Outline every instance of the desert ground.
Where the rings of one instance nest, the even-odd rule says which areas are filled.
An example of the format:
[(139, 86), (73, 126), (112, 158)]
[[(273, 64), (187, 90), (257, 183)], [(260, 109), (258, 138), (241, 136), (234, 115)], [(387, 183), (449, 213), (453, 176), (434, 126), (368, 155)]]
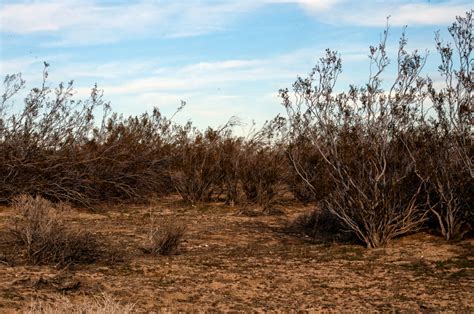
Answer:
[[(460, 242), (447, 242), (440, 237), (423, 232), (396, 239), (384, 248), (369, 250), (358, 244), (321, 243), (301, 234), (289, 232), (287, 226), (299, 215), (308, 211), (309, 207), (293, 204), (281, 205), (272, 213), (212, 203), (191, 207), (171, 197), (156, 201), (149, 205), (129, 205), (111, 206), (95, 212), (84, 209), (69, 209), (65, 216), (72, 229), (81, 227), (98, 235), (106, 241), (116, 256), (90, 265), (72, 265), (66, 268), (50, 266), (30, 266), (9, 261), (1, 252), (6, 249), (4, 242), (0, 248), (0, 313), (25, 312), (34, 301), (50, 302), (61, 296), (75, 302), (83, 302), (106, 293), (122, 304), (132, 303), (136, 312), (223, 311), (249, 312), (302, 310), (307, 311), (404, 311), (424, 312), (441, 311), (474, 312), (474, 239), (466, 239)], [(178, 253), (170, 256), (149, 255), (145, 250), (151, 217), (186, 225), (186, 232)], [(0, 207), (0, 230), (5, 230), (14, 214), (12, 207)]]

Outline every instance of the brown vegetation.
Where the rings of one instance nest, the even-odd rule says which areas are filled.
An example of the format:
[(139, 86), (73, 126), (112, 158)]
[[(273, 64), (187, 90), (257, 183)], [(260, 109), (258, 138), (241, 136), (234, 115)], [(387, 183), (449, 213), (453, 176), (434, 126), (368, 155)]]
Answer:
[(172, 221), (163, 221), (157, 225), (156, 219), (152, 218), (149, 234), (149, 239), (150, 245), (144, 251), (152, 254), (169, 255), (173, 254), (177, 252), (185, 234), (185, 226)]
[[(454, 49), (437, 39), (437, 47), (443, 63), (439, 68), (441, 73), (446, 79), (446, 86), (437, 91), (430, 79), (421, 75), (427, 56), (420, 55), (417, 51), (410, 53), (406, 51), (407, 40), (404, 33), (401, 38), (397, 57), (398, 75), (388, 91), (384, 90), (381, 76), (391, 62), (386, 51), (387, 30), (378, 46), (370, 48), (370, 59), (371, 75), (367, 84), (361, 87), (351, 86), (347, 93), (334, 93), (333, 89), (342, 70), (342, 62), (337, 53), (329, 49), (307, 78), (298, 78), (293, 87), (296, 97), (292, 101), (288, 90), (282, 90), (281, 95), (289, 117), (290, 141), (294, 150), (288, 150), (295, 171), (313, 194), (314, 200), (319, 198), (318, 192), (326, 188), (328, 179), (332, 188), (322, 200), (321, 206), (335, 215), (369, 247), (378, 247), (401, 235), (417, 231), (423, 224), (430, 212), (437, 219), (442, 233), (447, 239), (462, 237), (461, 226), (472, 231), (472, 211), (473, 179), (472, 154), (473, 144), (471, 136), (473, 76), (471, 55), (473, 48), (472, 12), (468, 12), (465, 18), (459, 17), (449, 30), (454, 40), (460, 63), (453, 61)], [(325, 164), (309, 165), (300, 161), (301, 153), (307, 146), (314, 148)], [(323, 178), (321, 187), (314, 178), (315, 167), (324, 169), (329, 178)]]
[(22, 195), (14, 199), (12, 206), (19, 216), (15, 216), (12, 220), (11, 225), (7, 230), (7, 239), (10, 239), (15, 255), (24, 255), (25, 262), (35, 265), (51, 264), (63, 267), (71, 264), (80, 263), (91, 263), (97, 260), (100, 254), (100, 244), (96, 237), (92, 234), (84, 230), (77, 230), (71, 229), (62, 217), (61, 208), (52, 204), (48, 201), (39, 197), (34, 198), (29, 196)]
[(404, 33), (401, 38), (397, 58), (398, 74), (390, 88), (385, 91), (382, 76), (390, 62), (386, 49), (388, 26), (378, 47), (370, 47), (370, 79), (364, 86), (350, 86), (348, 92), (335, 93), (334, 88), (342, 68), (342, 61), (336, 52), (328, 50), (307, 78), (298, 78), (293, 87), (295, 98), (286, 90), (280, 90), (283, 104), (287, 110), (287, 118), (277, 117), (248, 138), (232, 136), (232, 127), (238, 122), (234, 119), (216, 130), (210, 128), (203, 132), (189, 124), (183, 126), (163, 117), (157, 109), (150, 114), (126, 118), (111, 112), (99, 89), (94, 87), (88, 100), (74, 101), (72, 83), (59, 85), (54, 91), (47, 86), (47, 63), (44, 70), (42, 86), (29, 91), (22, 111), (12, 114), (8, 107), (9, 102), (25, 85), (20, 74), (7, 76), (4, 82), (5, 89), (0, 106), (0, 202), (10, 203), (16, 195), (39, 195), (51, 201), (66, 201), (93, 209), (99, 202), (147, 201), (150, 197), (178, 192), (184, 201), (194, 204), (224, 197), (228, 204), (251, 203), (267, 209), (288, 191), (300, 201), (318, 203), (337, 217), (369, 247), (378, 247), (398, 236), (418, 230), (428, 218), (437, 222), (439, 232), (447, 239), (462, 238), (473, 227), (472, 197), (473, 193), (472, 138), (472, 12), (468, 12), (465, 17), (459, 17), (449, 30), (455, 45), (444, 43), (437, 35), (436, 46), (442, 61), (439, 69), (446, 82), (444, 87), (435, 87), (430, 78), (421, 75), (427, 56), (406, 50), (407, 40)]
[[(47, 88), (48, 66), (45, 62), (42, 85), (29, 91), (19, 112), (9, 107), (25, 84), (20, 74), (6, 76), (0, 108), (0, 202), (11, 207), (1, 209), (9, 219), (2, 218), (0, 266), (16, 276), (16, 267), (22, 267), (28, 278), (23, 281), (1, 278), (0, 299), (9, 302), (11, 294), (24, 301), (15, 284), (23, 285), (24, 291), (51, 289), (96, 295), (99, 290), (113, 291), (117, 282), (130, 294), (124, 299), (136, 301), (134, 292), (143, 288), (149, 303), (142, 306), (147, 310), (165, 310), (186, 299), (187, 304), (207, 304), (206, 309), (220, 308), (217, 293), (228, 293), (227, 297), (241, 307), (223, 306), (227, 310), (248, 310), (249, 306), (274, 309), (284, 306), (277, 295), (295, 295), (291, 308), (340, 310), (355, 304), (345, 299), (348, 292), (356, 295), (355, 309), (362, 310), (364, 304), (374, 310), (424, 310), (431, 301), (438, 305), (432, 309), (470, 310), (472, 251), (471, 241), (441, 245), (447, 258), (438, 258), (434, 237), (418, 231), (429, 229), (449, 240), (461, 241), (472, 233), (474, 221), (473, 133), (473, 10), (458, 18), (449, 29), (454, 44), (444, 43), (438, 35), (435, 40), (441, 63), (439, 70), (445, 82), (441, 87), (422, 73), (428, 56), (408, 51), (405, 33), (401, 36), (396, 60), (397, 76), (388, 88), (382, 79), (390, 63), (387, 50), (388, 26), (379, 45), (369, 48), (370, 78), (364, 86), (350, 86), (348, 92), (336, 92), (335, 87), (342, 68), (342, 61), (337, 52), (329, 50), (306, 78), (298, 78), (292, 89), (279, 91), (288, 116), (278, 116), (246, 137), (235, 136), (231, 131), (238, 122), (235, 118), (220, 128), (201, 131), (189, 123), (180, 125), (165, 117), (156, 109), (150, 114), (126, 118), (111, 111), (98, 88), (93, 87), (89, 100), (73, 100), (73, 83), (61, 84), (55, 89)], [(120, 247), (125, 255), (117, 263), (89, 269), (87, 264), (101, 262), (110, 246), (111, 252)], [(31, 279), (32, 265), (66, 273)], [(162, 223), (158, 224), (144, 209), (156, 196)], [(246, 207), (259, 207), (263, 213), (275, 212), (275, 205), (281, 205), (280, 216), (260, 215), (243, 215)], [(40, 312), (61, 310), (84, 311), (89, 309), (66, 304), (62, 307), (35, 307)], [(363, 297), (366, 290), (375, 289), (380, 298), (369, 306)], [(346, 279), (361, 291), (343, 291), (342, 298), (335, 301), (334, 294), (346, 287)], [(58, 283), (65, 276), (73, 277), (76, 269), (85, 275), (69, 284)], [(434, 286), (425, 288), (426, 297), (412, 295), (427, 281)], [(252, 288), (250, 295), (230, 284), (237, 282)], [(185, 287), (194, 284), (206, 293), (197, 295)], [(395, 291), (379, 284), (387, 280), (395, 282)], [(410, 235), (417, 245), (407, 245), (402, 235)], [(157, 289), (171, 299), (155, 300)], [(182, 202), (164, 202), (177, 193)], [(313, 295), (321, 295), (322, 304), (314, 304)], [(447, 294), (451, 297), (443, 303), (435, 298)], [(126, 312), (130, 310), (113, 303), (112, 308)], [(198, 278), (209, 270), (214, 272), (203, 280)], [(111, 275), (113, 283), (97, 281)], [(354, 242), (362, 243), (373, 250), (364, 250)], [(149, 231), (143, 219), (152, 219)], [(68, 209), (65, 202), (83, 209)], [(339, 307), (330, 307), (329, 302), (339, 302)], [(311, 239), (312, 247), (300, 239)], [(418, 254), (417, 246), (428, 248)], [(349, 278), (338, 279), (341, 271)], [(119, 209), (102, 210), (109, 205)], [(186, 305), (177, 310), (190, 310)], [(395, 304), (386, 304), (389, 297)]]
[(90, 299), (80, 303), (73, 303), (68, 299), (64, 297), (58, 298), (52, 302), (47, 302), (37, 301), (33, 302), (24, 313), (33, 314), (58, 314), (62, 313), (79, 314), (108, 314), (112, 313), (117, 314), (124, 314), (135, 313), (133, 304), (122, 305), (110, 296), (105, 294), (102, 295), (102, 296)]

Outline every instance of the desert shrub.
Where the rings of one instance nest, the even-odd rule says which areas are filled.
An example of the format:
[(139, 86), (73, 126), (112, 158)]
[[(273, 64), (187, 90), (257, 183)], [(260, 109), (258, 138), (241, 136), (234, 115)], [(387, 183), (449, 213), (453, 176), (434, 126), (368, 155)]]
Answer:
[[(136, 201), (145, 200), (154, 195), (167, 194), (171, 192), (171, 180), (167, 171), (170, 163), (170, 154), (173, 144), (167, 129), (171, 127), (168, 120), (167, 121), (156, 108), (151, 115), (145, 113), (139, 117), (130, 117), (124, 120), (112, 115), (103, 131), (103, 140), (95, 139), (90, 141), (85, 145), (81, 146), (80, 150), (83, 154), (80, 161), (85, 160), (89, 161), (92, 156), (93, 162), (82, 163), (89, 176), (81, 178), (86, 179), (91, 189), (95, 191), (96, 197), (100, 201), (124, 200), (128, 199)], [(91, 193), (87, 193), (88, 199), (92, 198)]]
[(288, 231), (293, 232), (302, 233), (310, 237), (315, 241), (330, 242), (349, 242), (357, 239), (354, 233), (343, 224), (340, 219), (328, 210), (324, 209), (314, 209), (312, 212), (300, 215), (288, 226)]
[[(309, 140), (301, 137), (288, 143), (287, 154), (287, 161), (289, 165), (285, 178), (286, 184), (296, 199), (304, 203), (315, 203), (321, 201), (330, 191), (332, 184), (328, 170), (328, 166), (325, 161), (321, 156), (319, 151), (307, 141)], [(302, 181), (303, 176), (308, 182)], [(296, 170), (302, 173), (300, 176)]]
[(51, 264), (63, 266), (79, 263), (90, 263), (95, 261), (100, 257), (99, 242), (94, 235), (83, 230), (74, 230), (68, 227), (67, 223), (62, 216), (61, 211), (48, 201), (40, 197), (34, 197), (23, 195), (13, 199), (13, 208), (19, 213), (19, 217), (13, 219), (12, 226), (8, 231), (16, 248), (24, 255), (27, 262), (34, 265)]
[(427, 196), (429, 208), (432, 217), (437, 223), (437, 231), (448, 240), (458, 239), (462, 239), (464, 235), (471, 231), (474, 225), (474, 210), (472, 209), (474, 190), (474, 182), (469, 169), (460, 157), (459, 153), (467, 153), (466, 148), (471, 150), (470, 154), (472, 157), (472, 145), (468, 144), (471, 148), (459, 146), (456, 140), (451, 140), (447, 136), (433, 141), (436, 146), (429, 149), (429, 156), (423, 160), (419, 160), (418, 170), (426, 184)]
[[(169, 193), (170, 179), (167, 171), (170, 158), (171, 135), (175, 126), (155, 109), (151, 115), (145, 114), (139, 117), (130, 117), (126, 119), (111, 112), (109, 104), (102, 99), (102, 91), (94, 86), (88, 99), (77, 101), (73, 99), (74, 90), (72, 82), (66, 85), (61, 84), (54, 90), (47, 87), (48, 67), (46, 63), (43, 75), (43, 83), (41, 87), (31, 89), (24, 101), (24, 107), (20, 112), (10, 111), (9, 106), (10, 100), (26, 85), (20, 75), (10, 75), (5, 78), (3, 95), (0, 105), (0, 202), (9, 202), (15, 195), (22, 194), (40, 195), (48, 199), (58, 201), (69, 201), (89, 207), (98, 202), (106, 201), (143, 200), (152, 194)], [(101, 116), (101, 120), (97, 121), (96, 116)]]
[(275, 200), (279, 193), (279, 189), (282, 182), (282, 178), (284, 159), (284, 152), (277, 147), (265, 144), (255, 141), (247, 141), (244, 145), (240, 163), (239, 175), (243, 191), (244, 191), (246, 202), (251, 203), (255, 203), (265, 208), (271, 205)]
[(429, 94), (436, 116), (424, 122), (424, 136), (430, 139), (423, 154), (417, 151), (416, 158), (419, 177), (426, 183), (429, 207), (433, 218), (437, 221), (440, 233), (447, 239), (460, 239), (474, 227), (474, 209), (472, 208), (474, 191), (474, 174), (472, 162), (474, 147), (472, 139), (472, 130), (473, 116), (472, 99), (474, 74), (472, 66), (472, 53), (474, 45), (473, 34), (473, 11), (467, 13), (465, 17), (458, 17), (448, 30), (454, 42), (455, 50), (450, 43), (444, 43), (437, 34), (436, 39), (436, 47), (442, 61), (439, 70), (444, 80), (445, 86), (436, 90), (432, 83), (429, 84)]
[[(385, 244), (394, 237), (417, 230), (425, 219), (425, 212), (418, 199), (423, 185), (417, 178), (415, 172), (415, 163), (409, 156), (409, 151), (412, 147), (407, 135), (417, 122), (415, 115), (420, 111), (416, 106), (426, 98), (426, 80), (419, 76), (426, 59), (416, 52), (410, 54), (405, 50), (406, 42), (405, 35), (401, 37), (398, 55), (398, 75), (390, 91), (386, 94), (382, 88), (382, 80), (380, 76), (390, 63), (385, 49), (388, 29), (378, 47), (371, 47), (369, 56), (373, 73), (366, 85), (362, 87), (351, 86), (348, 93), (333, 94), (333, 90), (338, 77), (342, 70), (342, 62), (337, 53), (329, 50), (316, 66), (307, 78), (299, 78), (292, 87), (297, 96), (295, 102), (291, 101), (288, 90), (282, 90), (281, 95), (289, 116), (290, 130), (290, 138), (304, 137), (317, 150), (329, 169), (328, 173), (332, 184), (330, 192), (321, 202), (322, 207), (338, 217), (343, 224), (352, 231), (369, 247), (377, 247)], [(315, 194), (316, 189), (299, 163), (294, 162), (293, 165), (296, 172)]]
[(184, 200), (193, 204), (205, 201), (210, 200), (217, 186), (221, 182), (222, 172), (220, 168), (221, 157), (221, 151), (219, 147), (221, 136), (221, 130), (214, 130), (210, 128), (203, 133), (189, 125), (181, 132), (173, 151), (174, 159), (170, 172), (172, 183), (174, 187)]
[(164, 221), (158, 224), (157, 225), (156, 219), (152, 218), (149, 234), (149, 246), (144, 250), (151, 254), (167, 255), (171, 255), (177, 252), (181, 243), (186, 230), (184, 225), (179, 225), (175, 223), (167, 221)]
[(25, 310), (26, 313), (49, 314), (72, 313), (73, 314), (107, 314), (111, 313), (124, 314), (137, 312), (134, 304), (121, 304), (109, 295), (103, 294), (100, 296), (95, 298), (91, 298), (85, 301), (74, 303), (66, 297), (62, 297), (58, 298), (52, 302), (39, 301), (33, 301)]
[(226, 203), (232, 206), (239, 202), (241, 198), (240, 179), (240, 170), (242, 166), (242, 161), (245, 157), (243, 147), (244, 140), (239, 137), (235, 137), (228, 136), (222, 140), (220, 144), (221, 155), (220, 164), (222, 185), (225, 192)]
[[(386, 50), (387, 28), (379, 45), (371, 48), (369, 55), (371, 74), (368, 82), (362, 87), (350, 86), (349, 91), (336, 94), (334, 88), (338, 77), (342, 70), (342, 61), (336, 52), (328, 50), (307, 78), (298, 78), (293, 87), (296, 97), (292, 100), (288, 90), (282, 90), (281, 94), (288, 116), (290, 149), (288, 153), (295, 173), (308, 187), (315, 199), (319, 199), (317, 184), (304, 162), (300, 151), (294, 147), (309, 145), (325, 161), (331, 189), (321, 202), (321, 207), (337, 217), (346, 227), (350, 229), (369, 247), (382, 246), (393, 238), (419, 229), (430, 213), (438, 223), (441, 233), (448, 239), (459, 237), (472, 229), (473, 168), (472, 163), (472, 92), (473, 88), (472, 53), (473, 48), (472, 25), (472, 10), (463, 17), (459, 17), (449, 29), (455, 48), (436, 37), (436, 47), (441, 56), (440, 74), (445, 78), (445, 86), (436, 89), (431, 79), (420, 75), (428, 55), (421, 55), (416, 51), (410, 53), (406, 51), (407, 40), (404, 32), (400, 40), (397, 59), (398, 74), (389, 90), (384, 91), (381, 76), (390, 62)], [(457, 61), (453, 56), (457, 52)]]

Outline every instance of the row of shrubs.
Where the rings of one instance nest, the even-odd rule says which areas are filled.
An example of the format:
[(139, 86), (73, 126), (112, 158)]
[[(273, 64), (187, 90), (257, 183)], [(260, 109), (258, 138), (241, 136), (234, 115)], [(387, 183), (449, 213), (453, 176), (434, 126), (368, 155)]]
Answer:
[(5, 90), (0, 107), (0, 202), (8, 203), (18, 194), (40, 195), (47, 199), (55, 201), (66, 201), (90, 207), (101, 202), (146, 201), (152, 196), (179, 193), (184, 200), (193, 204), (223, 197), (230, 204), (241, 202), (255, 202), (263, 205), (268, 204), (276, 197), (277, 186), (284, 184), (283, 163), (285, 152), (270, 144), (262, 132), (255, 132), (250, 139), (232, 136), (232, 128), (237, 121), (231, 121), (219, 129), (198, 130), (191, 123), (179, 125), (161, 115), (158, 109), (140, 116), (126, 118), (111, 112), (109, 104), (103, 101), (101, 91), (95, 86), (89, 99), (78, 101), (73, 99), (74, 92), (72, 82), (65, 86), (61, 84), (55, 89), (48, 88), (46, 65), (43, 75), (42, 88), (33, 88), (26, 97), (24, 107), (20, 112), (8, 106), (25, 85), (20, 74), (7, 76), (4, 83)]
[(190, 204), (223, 198), (228, 204), (255, 203), (267, 207), (289, 193), (302, 202), (313, 202), (335, 218), (369, 247), (382, 246), (393, 238), (419, 229), (431, 219), (446, 239), (460, 238), (473, 226), (472, 105), (474, 71), (472, 62), (473, 38), (472, 11), (458, 18), (449, 29), (454, 44), (446, 43), (436, 35), (436, 48), (441, 58), (439, 71), (444, 81), (437, 84), (422, 74), (428, 55), (407, 51), (405, 33), (400, 39), (397, 57), (397, 75), (392, 85), (387, 88), (382, 76), (390, 64), (386, 47), (388, 28), (378, 46), (371, 46), (369, 54), (371, 75), (366, 85), (349, 87), (347, 92), (335, 92), (337, 79), (342, 70), (342, 62), (337, 52), (329, 50), (306, 78), (298, 78), (291, 91), (281, 89), (280, 94), (287, 113), (286, 117), (277, 117), (248, 137), (233, 136), (232, 129), (236, 122), (232, 120), (221, 128), (202, 131), (190, 124), (179, 125), (164, 116), (156, 109), (150, 114), (126, 118), (111, 112), (109, 104), (103, 101), (102, 92), (95, 86), (88, 100), (74, 101), (72, 82), (52, 90), (47, 85), (47, 65), (44, 70), (42, 87), (31, 90), (25, 100), (24, 110), (16, 114), (6, 107), (25, 84), (19, 74), (6, 77), (0, 111), (0, 202), (9, 202), (18, 194), (40, 195), (52, 201), (67, 201), (91, 207), (100, 202), (123, 201), (145, 201), (152, 196), (177, 193)]

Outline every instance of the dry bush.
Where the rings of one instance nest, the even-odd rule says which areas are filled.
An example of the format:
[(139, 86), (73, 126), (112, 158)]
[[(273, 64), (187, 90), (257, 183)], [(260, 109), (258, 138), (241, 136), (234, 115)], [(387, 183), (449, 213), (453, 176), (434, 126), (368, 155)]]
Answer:
[(64, 297), (58, 298), (53, 302), (37, 301), (32, 302), (25, 311), (27, 313), (36, 314), (59, 314), (63, 313), (84, 314), (108, 314), (112, 313), (117, 314), (125, 314), (138, 312), (137, 311), (134, 304), (125, 304), (123, 305), (107, 294), (103, 294), (99, 297), (90, 299), (86, 301), (75, 303), (71, 302), (68, 298)]
[[(312, 146), (308, 140), (304, 138), (299, 138), (289, 143), (287, 150), (287, 158), (289, 165), (285, 180), (289, 190), (291, 191), (295, 198), (303, 203), (313, 203), (318, 202), (325, 198), (329, 193), (332, 187), (332, 183), (328, 167), (325, 161), (321, 156), (319, 151)], [(308, 184), (300, 178), (304, 177)], [(296, 170), (296, 169), (301, 173), (299, 174)]]
[(81, 146), (81, 160), (88, 160), (82, 164), (89, 175), (80, 178), (87, 180), (87, 184), (91, 190), (86, 194), (89, 199), (93, 197), (90, 192), (94, 191), (97, 201), (132, 200), (136, 201), (147, 200), (150, 196), (171, 193), (171, 180), (168, 173), (173, 143), (170, 121), (163, 117), (159, 111), (155, 109), (151, 115), (145, 114), (139, 117), (130, 117), (125, 120), (120, 119), (113, 115), (108, 121), (102, 135), (103, 139), (90, 140), (86, 145)]
[(193, 204), (205, 201), (210, 200), (217, 186), (221, 180), (222, 173), (220, 168), (221, 152), (219, 145), (221, 138), (221, 133), (225, 129), (215, 130), (210, 128), (203, 133), (189, 125), (184, 128), (180, 134), (173, 152), (174, 160), (170, 171), (172, 183), (174, 187), (184, 200)]
[(13, 208), (21, 215), (17, 218), (13, 219), (12, 226), (8, 231), (17, 250), (24, 254), (27, 262), (35, 265), (50, 264), (62, 266), (79, 263), (91, 263), (97, 260), (100, 254), (99, 247), (100, 245), (95, 236), (82, 230), (71, 230), (64, 219), (61, 212), (48, 201), (40, 197), (34, 197), (23, 195), (13, 199)]
[(282, 165), (283, 153), (271, 148), (256, 148), (251, 145), (246, 147), (245, 152), (241, 161), (240, 176), (242, 187), (247, 202), (251, 203), (255, 203), (265, 208), (271, 205), (272, 203), (278, 195), (278, 189), (281, 182), (281, 173), (279, 165)]
[[(289, 157), (296, 175), (306, 184), (317, 200), (318, 183), (308, 169), (308, 158), (296, 148), (310, 145), (325, 162), (329, 173), (330, 193), (321, 201), (321, 206), (339, 218), (344, 225), (349, 228), (369, 247), (381, 246), (397, 236), (418, 230), (430, 212), (437, 221), (441, 232), (447, 239), (461, 237), (472, 228), (473, 211), (472, 206), (473, 185), (472, 98), (473, 87), (472, 52), (473, 48), (472, 15), (472, 10), (463, 17), (459, 17), (449, 29), (455, 45), (445, 44), (436, 36), (437, 49), (441, 56), (440, 74), (445, 78), (445, 86), (437, 89), (431, 80), (421, 75), (427, 55), (406, 52), (407, 41), (404, 32), (400, 40), (397, 59), (398, 75), (388, 91), (383, 89), (381, 76), (390, 63), (386, 50), (387, 28), (378, 47), (370, 47), (370, 79), (364, 87), (351, 86), (348, 92), (336, 94), (333, 89), (342, 70), (342, 63), (337, 53), (329, 50), (307, 78), (299, 78), (293, 86), (296, 97), (293, 101), (288, 90), (282, 90), (281, 95), (288, 114), (288, 125)], [(455, 52), (458, 60), (454, 61)], [(301, 145), (301, 138), (306, 141)]]
[(272, 205), (283, 192), (281, 188), (284, 181), (285, 157), (284, 146), (277, 141), (272, 141), (272, 134), (270, 134), (268, 129), (279, 127), (270, 122), (250, 138), (246, 140), (242, 147), (241, 158), (239, 164), (239, 177), (242, 189), (244, 193), (246, 202), (258, 204), (265, 209)]
[(457, 17), (456, 21), (448, 29), (455, 45), (444, 43), (437, 33), (436, 40), (436, 46), (442, 60), (439, 70), (445, 82), (445, 86), (437, 90), (431, 83), (429, 87), (430, 96), (437, 117), (426, 122), (431, 142), (423, 159), (418, 158), (418, 166), (420, 178), (427, 183), (430, 210), (437, 222), (441, 233), (447, 240), (460, 239), (467, 233), (473, 230), (474, 224), (474, 210), (472, 206), (474, 199), (474, 170), (472, 160), (474, 151), (472, 127), (474, 121), (472, 114), (474, 110), (473, 106), (474, 74), (472, 52), (474, 48), (473, 29), (473, 11), (469, 11), (465, 17)]
[(328, 210), (320, 209), (316, 209), (311, 212), (297, 217), (288, 227), (288, 231), (293, 232), (302, 233), (310, 237), (315, 241), (330, 242), (351, 242), (357, 239), (354, 233), (345, 226), (340, 219)]
[[(61, 84), (54, 90), (47, 87), (48, 65), (44, 67), (42, 87), (32, 89), (25, 100), (23, 110), (18, 113), (10, 113), (11, 98), (26, 86), (20, 75), (7, 76), (4, 83), (5, 89), (0, 107), (0, 202), (9, 203), (16, 194), (39, 195), (53, 201), (67, 201), (91, 208), (101, 202), (144, 201), (156, 195), (178, 192), (184, 200), (193, 204), (209, 200), (225, 190), (227, 204), (232, 204), (238, 201), (241, 195), (243, 180), (248, 202), (268, 203), (276, 193), (271, 186), (277, 184), (276, 171), (272, 166), (282, 156), (269, 145), (264, 145), (254, 139), (249, 141), (232, 136), (232, 127), (239, 121), (232, 119), (224, 126), (215, 130), (210, 128), (203, 132), (193, 127), (191, 123), (181, 126), (162, 116), (156, 108), (151, 114), (125, 118), (111, 112), (109, 104), (104, 101), (102, 91), (96, 87), (92, 89), (90, 98), (77, 101), (73, 99), (74, 90), (72, 82), (66, 85)], [(254, 167), (258, 173), (245, 172), (242, 167)], [(96, 116), (102, 117), (98, 122)]]
[[(419, 168), (421, 173), (427, 176), (422, 177), (427, 183), (427, 192), (430, 212), (437, 223), (437, 229), (446, 240), (462, 239), (465, 235), (473, 230), (474, 224), (474, 210), (472, 206), (474, 202), (474, 182), (471, 171), (460, 158), (459, 151), (467, 148), (467, 145), (463, 148), (459, 147), (455, 140), (444, 137), (434, 150), (430, 150), (430, 154), (428, 158), (420, 162)], [(472, 157), (472, 145), (468, 144), (470, 151)]]
[[(19, 75), (6, 76), (4, 83), (5, 88), (0, 106), (0, 202), (9, 202), (16, 195), (23, 194), (40, 195), (48, 199), (74, 202), (89, 207), (98, 202), (105, 201), (144, 200), (151, 195), (169, 192), (170, 180), (167, 172), (174, 129), (174, 125), (155, 109), (151, 115), (145, 114), (139, 117), (131, 117), (127, 119), (111, 113), (109, 104), (102, 100), (102, 91), (94, 86), (88, 99), (76, 101), (72, 98), (74, 93), (72, 82), (66, 85), (61, 84), (54, 90), (47, 87), (47, 64), (43, 73), (43, 83), (41, 87), (32, 89), (24, 101), (24, 109), (17, 113), (11, 113), (9, 106), (11, 99), (26, 85)], [(95, 120), (96, 115), (103, 117), (100, 121)]]
[(184, 225), (179, 225), (175, 223), (167, 221), (163, 221), (157, 225), (156, 219), (152, 218), (149, 234), (149, 246), (144, 250), (148, 253), (153, 254), (166, 255), (170, 255), (175, 254), (178, 250), (183, 238), (186, 229)]
[(222, 139), (220, 145), (221, 155), (220, 164), (222, 185), (225, 191), (226, 204), (233, 206), (241, 200), (240, 175), (240, 170), (242, 166), (242, 159), (245, 158), (243, 146), (244, 141), (241, 137), (234, 138), (229, 136)]
[[(390, 91), (386, 93), (382, 89), (380, 76), (389, 64), (389, 60), (385, 50), (388, 28), (378, 47), (371, 47), (369, 55), (372, 73), (368, 83), (362, 87), (351, 86), (350, 91), (346, 93), (334, 94), (333, 90), (338, 77), (342, 70), (342, 63), (337, 53), (329, 50), (312, 71), (308, 78), (299, 78), (293, 86), (296, 97), (295, 102), (291, 101), (288, 90), (282, 90), (281, 96), (288, 113), (290, 125), (290, 138), (297, 139), (302, 136), (316, 149), (327, 164), (332, 185), (330, 193), (322, 201), (321, 206), (337, 216), (344, 225), (351, 230), (370, 248), (384, 245), (393, 238), (406, 233), (416, 231), (425, 219), (425, 212), (418, 198), (423, 185), (417, 178), (415, 172), (415, 162), (409, 157), (410, 137), (405, 135), (417, 122), (415, 116), (427, 95), (426, 80), (420, 77), (426, 58), (415, 52), (410, 54), (405, 50), (406, 42), (405, 35), (402, 36), (398, 53), (398, 75)], [(315, 194), (318, 189), (313, 184), (301, 164), (290, 150), (290, 158), (296, 172)]]
[(231, 137), (228, 135), (222, 138), (220, 145), (221, 157), (222, 184), (225, 190), (226, 196), (226, 203), (233, 205), (238, 202), (245, 205), (256, 204), (266, 209), (274, 203), (280, 195), (284, 193), (282, 189), (285, 168), (284, 145), (279, 138), (277, 140), (271, 132), (278, 128), (278, 116), (276, 119), (266, 123), (263, 128), (257, 131), (252, 128), (247, 137)]

